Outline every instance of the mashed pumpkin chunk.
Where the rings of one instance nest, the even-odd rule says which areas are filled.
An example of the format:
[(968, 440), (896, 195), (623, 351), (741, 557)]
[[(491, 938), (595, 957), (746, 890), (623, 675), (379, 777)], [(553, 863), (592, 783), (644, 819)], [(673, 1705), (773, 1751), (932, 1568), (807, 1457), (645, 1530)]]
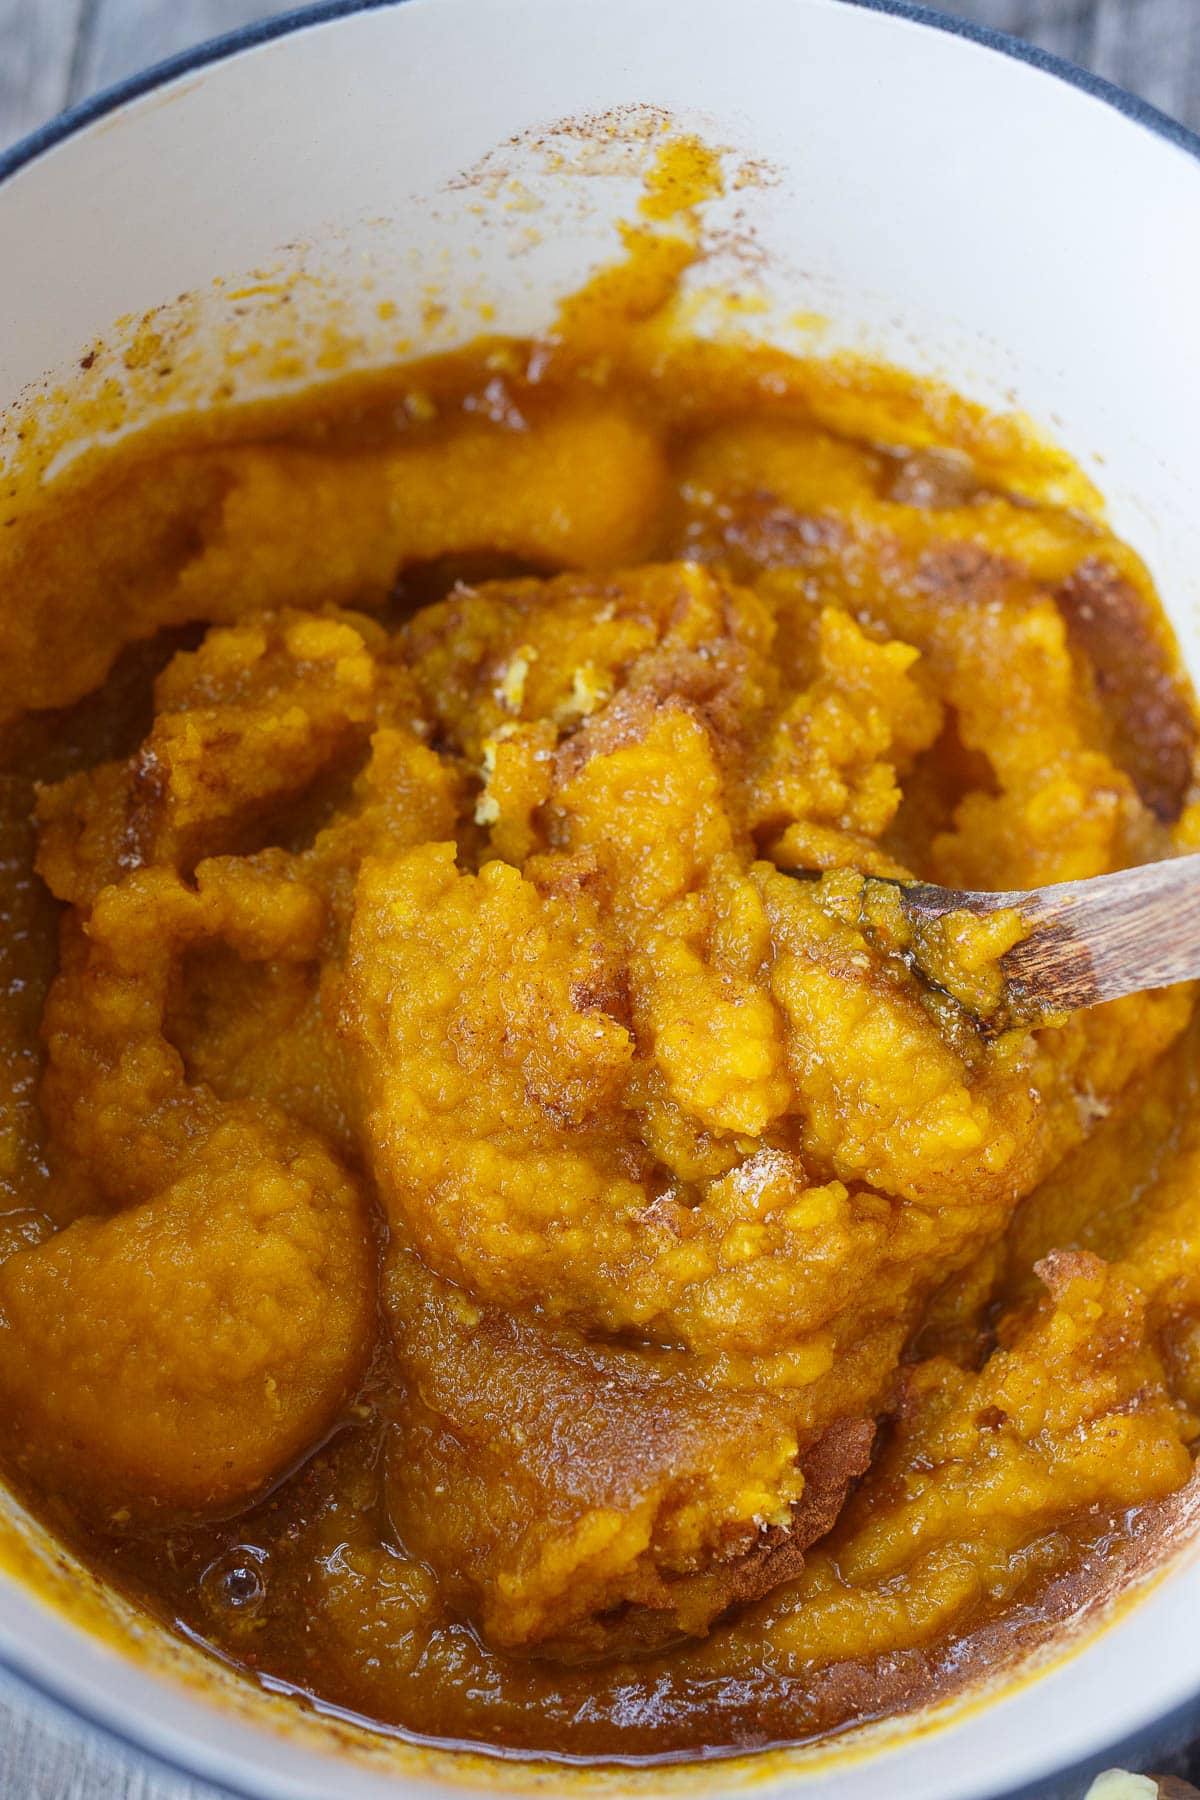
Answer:
[(249, 1501), (325, 1432), (355, 1392), (371, 1335), (374, 1303), (369, 1229), (360, 1193), (327, 1154), (312, 1141), (254, 1133), (233, 1121), (217, 1129), (180, 1178), (151, 1198), (104, 1219), (86, 1218), (0, 1266), (0, 1391), (22, 1437), (21, 1462), (73, 1493), (89, 1514), (99, 1505), (128, 1513), (164, 1508), (209, 1509)]
[[(696, 1391), (673, 1362), (611, 1351), (601, 1358), (580, 1355), (570, 1339), (501, 1311), (470, 1307), (408, 1254), (395, 1259), (387, 1278), (400, 1366), (412, 1389), (389, 1451), (388, 1492), (393, 1516), (408, 1544), (438, 1571), (447, 1592), (477, 1611), (489, 1639), (510, 1649), (532, 1648), (573, 1661), (635, 1648), (644, 1650), (704, 1631), (733, 1602), (769, 1590), (801, 1565), (803, 1548), (833, 1517), (851, 1479), (865, 1467), (873, 1432), (867, 1421), (836, 1426), (814, 1445), (798, 1443), (789, 1408), (772, 1395)], [(500, 1427), (490, 1396), (508, 1397)]]

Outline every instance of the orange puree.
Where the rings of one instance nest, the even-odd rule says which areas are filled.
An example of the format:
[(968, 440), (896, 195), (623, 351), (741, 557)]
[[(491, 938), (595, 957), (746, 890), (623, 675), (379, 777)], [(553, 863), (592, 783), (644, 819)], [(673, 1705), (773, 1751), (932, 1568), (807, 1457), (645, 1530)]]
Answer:
[[(111, 1581), (254, 1672), (408, 1732), (537, 1752), (636, 1757), (791, 1740), (916, 1702), (1027, 1643), (1119, 1581), (1189, 1479), (1200, 1418), (1200, 1159), (1188, 990), (1155, 993), (1033, 1028), (994, 1024), (1017, 916), (949, 920), (914, 940), (882, 875), (1000, 889), (1089, 876), (1196, 844), (1193, 702), (1146, 571), (1088, 510), (1053, 503), (1062, 465), (944, 396), (921, 412), (915, 385), (694, 343), (666, 350), (614, 275), (551, 345), (492, 344), (229, 421), (227, 437), (138, 439), (46, 491), (5, 536), (0, 661), (4, 738), (0, 1059), (0, 1454), (9, 1477)], [(663, 178), (637, 231), (653, 238), (672, 186)]]

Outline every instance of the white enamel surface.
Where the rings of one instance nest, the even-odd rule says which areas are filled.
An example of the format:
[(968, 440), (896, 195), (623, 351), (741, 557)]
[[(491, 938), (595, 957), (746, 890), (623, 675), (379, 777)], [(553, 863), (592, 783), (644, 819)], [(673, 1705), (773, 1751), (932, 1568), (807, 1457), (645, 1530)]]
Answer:
[[(627, 180), (588, 181), (583, 209), (544, 210), (539, 243), (519, 209), (481, 223), (479, 195), (446, 184), (508, 138), (566, 116), (652, 103), (718, 140), (776, 165), (777, 185), (738, 195), (768, 260), (767, 285), (780, 304), (763, 329), (800, 310), (840, 321), (821, 348), (847, 342), (941, 376), (987, 404), (1020, 404), (1092, 470), (1111, 503), (1116, 524), (1149, 558), (1194, 670), (1200, 662), (1200, 162), (1083, 92), (961, 38), (829, 0), (413, 0), (303, 30), (183, 77), (54, 148), (0, 186), (0, 408), (48, 370), (69, 366), (111, 320), (251, 268), (300, 262), (339, 284), (363, 321), (365, 357), (383, 353), (383, 335), (367, 323), (382, 293), (415, 320), (423, 282), (435, 280), (492, 301), (499, 330), (544, 324), (553, 300), (613, 248), (612, 222), (629, 208)], [(868, 1761), (802, 1757), (783, 1780), (788, 1790), (838, 1800), (971, 1800), (1031, 1781), (1149, 1721), (1200, 1688), (1200, 1569), (1185, 1562), (1073, 1659), (950, 1725), (880, 1747)], [(193, 1769), (259, 1797), (436, 1793), (432, 1783), (330, 1766), (309, 1750), (227, 1717), (123, 1662), (15, 1588), (0, 1581), (0, 1657), (88, 1712)], [(665, 1778), (614, 1778), (607, 1791), (665, 1788)], [(375, 279), (370, 308), (357, 299), (364, 275)]]

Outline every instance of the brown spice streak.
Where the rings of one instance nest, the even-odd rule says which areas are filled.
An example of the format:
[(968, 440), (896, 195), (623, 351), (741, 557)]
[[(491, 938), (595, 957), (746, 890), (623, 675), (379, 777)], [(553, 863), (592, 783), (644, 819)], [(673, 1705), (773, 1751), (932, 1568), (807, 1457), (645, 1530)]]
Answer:
[(1059, 588), (1056, 597), (1072, 638), (1090, 664), (1104, 711), (1112, 723), (1117, 757), (1134, 779), (1143, 801), (1162, 821), (1177, 819), (1192, 781), (1197, 732), (1195, 716), (1173, 651), (1164, 643), (1160, 622), (1151, 614), (1142, 596), (1106, 562), (1096, 557), (1083, 562)]

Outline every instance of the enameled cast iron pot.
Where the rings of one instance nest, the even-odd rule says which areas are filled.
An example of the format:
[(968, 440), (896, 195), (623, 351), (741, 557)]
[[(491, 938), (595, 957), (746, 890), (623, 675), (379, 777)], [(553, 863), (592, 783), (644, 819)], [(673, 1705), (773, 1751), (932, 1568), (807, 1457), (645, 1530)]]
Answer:
[[(528, 332), (607, 254), (635, 190), (619, 150), (586, 155), (568, 134), (556, 173), (534, 145), (557, 120), (616, 116), (618, 143), (655, 109), (767, 166), (770, 178), (726, 201), (730, 261), (706, 278), (764, 285), (774, 304), (753, 318), (754, 329), (785, 340), (823, 315), (820, 349), (854, 346), (939, 377), (990, 406), (1020, 405), (1097, 475), (1117, 527), (1149, 560), (1194, 673), (1200, 662), (1200, 140), (1131, 97), (1027, 47), (893, 0), (336, 0), (203, 47), (88, 103), (0, 157), (0, 410), (51, 371), (69, 371), (118, 318), (172, 302), (158, 321), (178, 364), (170, 404), (211, 397), (219, 370), (207, 345), (240, 346), (235, 399), (282, 378), (260, 347), (279, 337), (278, 294), (288, 290), (293, 339), (304, 355), (337, 338), (336, 364), (362, 366), (475, 335), (486, 300), (495, 330)], [(0, 1573), (0, 1665), (79, 1715), (176, 1766), (259, 1800), (430, 1799), (451, 1789), (628, 1794), (765, 1789), (802, 1800), (986, 1800), (999, 1795), (1079, 1796), (1090, 1773), (1120, 1758), (1153, 1758), (1200, 1729), (1200, 1562), (1183, 1542), (1164, 1573), (1042, 1667), (928, 1719), (854, 1733), (831, 1748), (697, 1769), (542, 1772), (392, 1744), (261, 1698), (92, 1589), (3, 1495), (0, 1521), (50, 1582), (81, 1595), (103, 1632), (86, 1631), (19, 1579)], [(135, 420), (167, 403), (132, 385)]]

